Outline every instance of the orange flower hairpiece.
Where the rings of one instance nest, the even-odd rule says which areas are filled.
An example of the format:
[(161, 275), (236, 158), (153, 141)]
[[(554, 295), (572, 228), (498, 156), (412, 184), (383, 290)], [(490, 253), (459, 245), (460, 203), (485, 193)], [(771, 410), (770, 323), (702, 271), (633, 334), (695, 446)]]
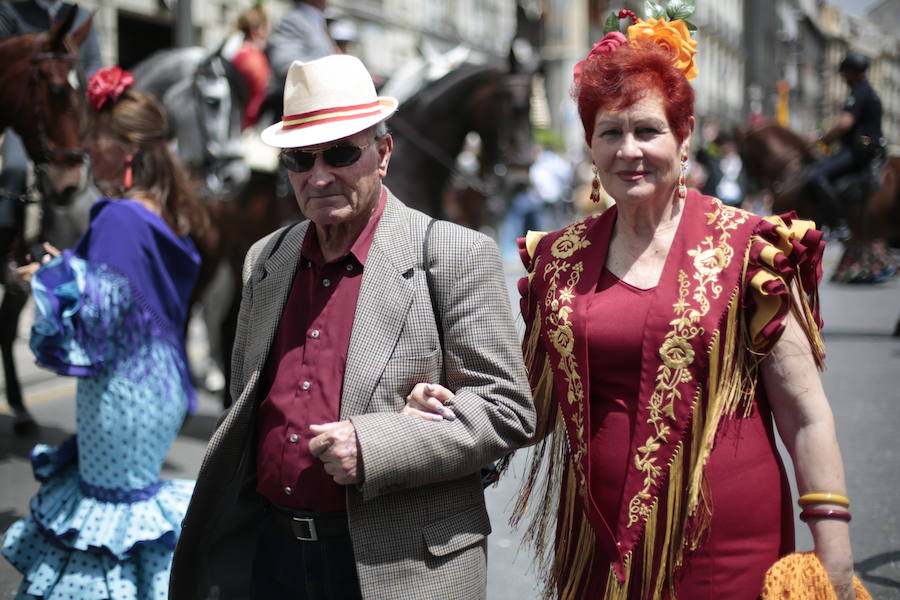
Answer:
[[(671, 55), (674, 66), (680, 70), (690, 82), (699, 74), (695, 59), (697, 43), (692, 37), (692, 33), (698, 28), (687, 20), (695, 10), (694, 0), (670, 0), (666, 3), (647, 1), (645, 11), (649, 15), (646, 21), (639, 18), (630, 10), (622, 10), (609, 16), (604, 27), (605, 36), (593, 47), (587, 58), (575, 65), (574, 76), (576, 86), (580, 81), (585, 61), (609, 55), (626, 42), (642, 39), (647, 39), (667, 49)], [(632, 22), (622, 33), (620, 22), (626, 18)]]
[(134, 84), (135, 80), (131, 73), (122, 69), (118, 65), (99, 69), (90, 78), (87, 88), (87, 96), (90, 106), (96, 110), (100, 110), (107, 102), (112, 102), (119, 98), (124, 92)]

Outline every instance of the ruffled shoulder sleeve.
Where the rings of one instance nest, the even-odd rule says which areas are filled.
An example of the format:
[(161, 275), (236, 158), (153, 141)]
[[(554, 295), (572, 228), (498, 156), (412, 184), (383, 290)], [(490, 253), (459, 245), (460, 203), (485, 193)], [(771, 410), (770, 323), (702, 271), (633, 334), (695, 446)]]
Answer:
[(133, 304), (131, 289), (126, 279), (104, 265), (86, 261), (67, 250), (36, 272), (31, 284), (35, 307), (30, 344), (39, 365), (63, 375), (86, 376), (97, 374), (116, 347), (112, 336), (139, 330), (141, 335), (149, 333), (146, 327), (122, 328), (123, 319), (131, 312)]
[(547, 232), (528, 231), (525, 237), (518, 238), (519, 252), (522, 262), (527, 272), (527, 276), (520, 278), (518, 285), (518, 290), (520, 294), (520, 308), (526, 323), (529, 323), (533, 317), (533, 308), (528, 301), (529, 293), (529, 285), (534, 275), (534, 269), (536, 262), (536, 257), (538, 244), (547, 236)]
[(794, 213), (761, 219), (751, 239), (745, 279), (744, 307), (752, 350), (764, 357), (769, 353), (783, 333), (788, 312), (792, 311), (809, 339), (814, 356), (820, 367), (824, 356), (824, 346), (819, 332), (823, 324), (819, 311), (818, 285), (822, 277), (821, 263), (824, 246), (821, 232), (816, 230), (813, 222), (797, 219)]

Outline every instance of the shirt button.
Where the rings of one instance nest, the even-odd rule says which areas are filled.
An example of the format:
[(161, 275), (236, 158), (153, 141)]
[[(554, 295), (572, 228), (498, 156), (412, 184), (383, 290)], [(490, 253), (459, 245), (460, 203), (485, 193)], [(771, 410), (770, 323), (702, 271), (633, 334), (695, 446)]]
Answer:
[(320, 336), (320, 331), (316, 329), (312, 331), (311, 330), (310, 337), (312, 337), (314, 339), (318, 339)]
[(301, 386), (301, 387), (303, 390), (307, 390), (311, 387), (311, 383), (308, 381), (304, 381)]
[(284, 493), (289, 496), (292, 495), (293, 491), (291, 487), (290, 486), (286, 486), (284, 489)]
[(290, 443), (295, 443), (298, 441), (299, 437), (296, 433), (292, 434), (288, 438)]
[(323, 279), (322, 283), (324, 287), (330, 287), (331, 283), (331, 280), (326, 278), (327, 279)]
[(355, 265), (348, 263), (345, 268), (348, 271), (353, 271)]

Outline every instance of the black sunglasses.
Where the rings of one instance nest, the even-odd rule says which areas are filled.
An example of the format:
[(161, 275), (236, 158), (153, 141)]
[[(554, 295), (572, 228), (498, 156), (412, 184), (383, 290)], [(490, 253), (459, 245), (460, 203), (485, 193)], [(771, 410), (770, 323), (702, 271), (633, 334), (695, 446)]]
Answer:
[(307, 172), (313, 167), (317, 154), (321, 154), (328, 165), (338, 168), (352, 165), (360, 159), (363, 150), (369, 147), (371, 143), (361, 146), (341, 144), (320, 150), (311, 151), (295, 150), (283, 150), (279, 155), (280, 162), (285, 168), (291, 171), (300, 173)]

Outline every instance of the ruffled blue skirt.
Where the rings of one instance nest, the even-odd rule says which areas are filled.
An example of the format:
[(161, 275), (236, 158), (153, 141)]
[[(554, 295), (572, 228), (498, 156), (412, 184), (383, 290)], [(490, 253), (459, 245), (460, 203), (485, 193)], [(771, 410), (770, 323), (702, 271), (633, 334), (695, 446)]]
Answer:
[[(162, 480), (155, 487), (146, 499), (134, 499), (148, 494), (147, 490), (135, 490), (132, 497), (109, 501), (86, 495), (85, 488), (91, 493), (97, 492), (80, 480), (78, 465), (53, 463), (54, 472), (31, 501), (31, 514), (13, 524), (5, 534), (2, 554), (25, 576), (16, 599), (44, 598), (48, 600), (123, 599), (165, 599), (168, 595), (168, 581), (172, 554), (195, 482), (187, 480)], [(36, 475), (43, 480), (47, 462), (68, 451), (65, 444), (55, 449), (38, 445), (32, 457)]]

